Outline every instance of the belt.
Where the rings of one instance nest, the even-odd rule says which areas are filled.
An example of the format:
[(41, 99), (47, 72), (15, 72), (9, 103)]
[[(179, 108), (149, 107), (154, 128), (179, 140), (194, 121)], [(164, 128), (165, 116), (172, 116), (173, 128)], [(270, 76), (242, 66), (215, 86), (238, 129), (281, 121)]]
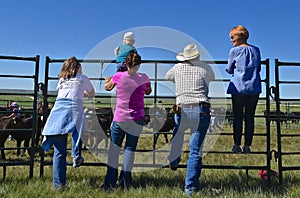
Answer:
[(198, 107), (205, 107), (210, 108), (210, 103), (205, 102), (201, 102), (199, 103), (193, 103), (185, 104), (181, 104), (179, 105), (183, 108)]

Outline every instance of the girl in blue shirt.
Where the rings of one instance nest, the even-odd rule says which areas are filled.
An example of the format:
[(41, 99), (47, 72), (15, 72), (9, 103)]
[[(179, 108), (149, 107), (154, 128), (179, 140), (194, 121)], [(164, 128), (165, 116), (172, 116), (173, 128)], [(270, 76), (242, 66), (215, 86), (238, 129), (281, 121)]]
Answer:
[[(248, 44), (247, 41), (249, 34), (248, 30), (243, 25), (239, 25), (230, 30), (230, 35), (231, 41), (234, 47), (230, 50), (228, 61), (228, 63), (225, 69), (227, 73), (232, 74), (232, 77), (227, 90), (227, 93), (232, 95), (233, 125), (233, 130), (234, 144), (231, 150), (235, 153), (242, 153), (248, 154), (251, 152), (250, 147), (252, 143), (254, 131), (254, 117), (259, 95), (262, 91), (261, 86), (261, 79), (260, 75), (261, 67), (261, 57), (259, 48), (255, 46)], [(240, 148), (243, 128), (243, 117), (245, 122), (245, 140), (243, 150)]]

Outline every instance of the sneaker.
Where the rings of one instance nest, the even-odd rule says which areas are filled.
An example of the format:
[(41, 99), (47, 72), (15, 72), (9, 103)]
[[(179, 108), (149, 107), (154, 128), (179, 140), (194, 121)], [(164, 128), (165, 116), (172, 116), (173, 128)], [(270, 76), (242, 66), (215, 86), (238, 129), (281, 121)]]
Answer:
[(9, 136), (9, 140), (11, 141), (15, 141), (15, 140), (10, 134)]
[(185, 189), (184, 193), (186, 197), (192, 197), (194, 193), (194, 191), (193, 190)]
[(179, 166), (180, 165), (176, 165), (171, 163), (170, 162), (167, 158), (167, 161), (168, 165), (171, 170), (176, 171)]
[(233, 153), (240, 154), (242, 153), (242, 150), (240, 146), (233, 145), (232, 150)]
[(179, 166), (175, 166), (171, 164), (169, 164), (169, 168), (174, 171), (176, 171), (178, 167)]
[(246, 154), (250, 154), (251, 152), (251, 151), (250, 147), (245, 147), (244, 145), (243, 149), (243, 153)]
[(77, 159), (73, 159), (73, 168), (78, 168), (76, 167), (82, 166), (80, 165), (84, 162), (84, 158), (80, 157), (82, 158)]
[(103, 186), (102, 184), (100, 188), (104, 191), (109, 193), (114, 192), (115, 189), (109, 186), (106, 186), (104, 183)]

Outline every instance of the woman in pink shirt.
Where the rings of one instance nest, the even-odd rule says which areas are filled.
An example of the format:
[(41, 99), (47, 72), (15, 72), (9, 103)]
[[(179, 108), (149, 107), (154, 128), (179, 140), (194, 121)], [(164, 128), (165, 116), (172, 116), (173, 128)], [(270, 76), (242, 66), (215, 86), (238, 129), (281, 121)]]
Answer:
[(119, 179), (121, 188), (129, 188), (132, 184), (132, 180), (131, 173), (133, 166), (135, 152), (139, 136), (142, 130), (144, 122), (144, 94), (148, 95), (152, 92), (149, 78), (146, 74), (138, 72), (141, 62), (141, 58), (139, 54), (135, 52), (128, 54), (126, 61), (126, 66), (129, 71), (121, 72), (117, 72), (114, 76), (105, 78), (105, 89), (109, 91), (113, 89), (116, 85), (117, 102), (113, 120), (111, 127), (111, 143), (109, 148), (107, 172), (103, 188), (106, 190), (112, 190), (116, 187), (116, 183), (118, 175), (118, 167), (119, 155), (124, 137), (126, 136), (126, 139), (124, 153), (124, 160)]

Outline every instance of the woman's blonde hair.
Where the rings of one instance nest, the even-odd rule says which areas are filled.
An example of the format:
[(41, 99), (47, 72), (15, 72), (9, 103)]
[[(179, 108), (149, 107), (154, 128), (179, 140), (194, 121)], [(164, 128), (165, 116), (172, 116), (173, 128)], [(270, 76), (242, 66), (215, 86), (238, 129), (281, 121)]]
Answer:
[(69, 78), (76, 77), (78, 69), (81, 65), (77, 59), (75, 58), (77, 57), (70, 57), (69, 59), (65, 60), (61, 69), (59, 76), (59, 78)]
[(242, 26), (243, 25), (239, 25), (231, 29), (230, 33), (230, 37), (232, 35), (236, 35), (245, 40), (247, 40), (249, 37), (249, 32), (246, 27)]

